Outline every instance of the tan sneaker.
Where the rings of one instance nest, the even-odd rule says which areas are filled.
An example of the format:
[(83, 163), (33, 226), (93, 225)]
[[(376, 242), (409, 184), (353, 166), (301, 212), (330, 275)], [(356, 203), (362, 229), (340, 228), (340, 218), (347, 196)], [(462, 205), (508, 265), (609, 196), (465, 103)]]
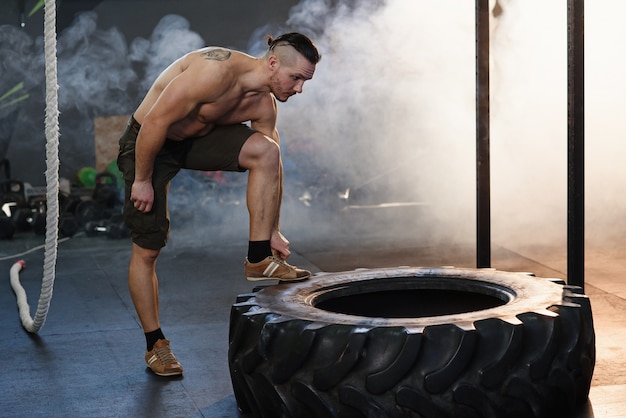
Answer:
[(146, 352), (145, 359), (147, 366), (156, 374), (160, 376), (177, 376), (183, 374), (183, 369), (171, 350), (169, 340), (165, 339), (159, 339), (155, 344), (152, 350)]
[(249, 281), (257, 281), (273, 279), (277, 279), (281, 281), (300, 281), (308, 279), (311, 275), (310, 271), (298, 268), (289, 264), (285, 261), (278, 257), (270, 256), (257, 263), (252, 263), (245, 259), (245, 268), (244, 268), (246, 279)]

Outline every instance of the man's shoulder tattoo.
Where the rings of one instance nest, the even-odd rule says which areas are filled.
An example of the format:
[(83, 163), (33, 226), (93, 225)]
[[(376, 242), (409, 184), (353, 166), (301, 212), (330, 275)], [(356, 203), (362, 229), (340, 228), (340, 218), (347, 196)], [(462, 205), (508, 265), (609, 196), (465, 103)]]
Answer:
[(222, 49), (214, 49), (203, 52), (205, 59), (210, 60), (224, 61), (229, 59), (231, 55), (231, 51), (226, 50)]

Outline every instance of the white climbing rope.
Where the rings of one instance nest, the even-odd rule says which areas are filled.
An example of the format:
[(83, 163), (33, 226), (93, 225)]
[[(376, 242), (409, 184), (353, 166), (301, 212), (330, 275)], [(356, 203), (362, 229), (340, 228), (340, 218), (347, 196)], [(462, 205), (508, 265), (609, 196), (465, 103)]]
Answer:
[(11, 285), (16, 295), (20, 318), (23, 326), (28, 332), (37, 333), (43, 325), (46, 319), (52, 296), (55, 274), (55, 268), (57, 257), (59, 205), (58, 199), (59, 193), (59, 161), (58, 156), (59, 134), (58, 87), (56, 49), (56, 7), (55, 0), (45, 0), (44, 11), (44, 41), (45, 63), (46, 99), (45, 131), (46, 139), (46, 200), (47, 204), (43, 278), (40, 296), (34, 319), (30, 317), (30, 308), (27, 302), (26, 294), (19, 281), (19, 271), (25, 266), (23, 261), (16, 262), (11, 269)]

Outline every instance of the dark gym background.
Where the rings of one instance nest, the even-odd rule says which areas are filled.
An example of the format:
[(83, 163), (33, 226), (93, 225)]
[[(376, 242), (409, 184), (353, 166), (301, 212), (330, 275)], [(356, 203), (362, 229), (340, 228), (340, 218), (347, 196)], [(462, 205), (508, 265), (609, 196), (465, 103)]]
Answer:
[[(200, 1), (196, 0), (57, 0), (61, 124), (60, 175), (75, 182), (77, 169), (95, 164), (93, 118), (130, 113), (156, 70), (192, 45), (216, 44), (254, 52), (265, 34), (296, 29), (315, 36), (328, 28), (334, 36), (319, 37), (324, 55), (313, 82), (280, 110), (288, 181), (283, 226), (294, 249), (293, 263), (321, 272), (405, 265), (475, 267), (474, 213), (474, 48), (472, 2), (450, 0), (434, 13), (401, 13), (402, 24), (382, 24), (376, 7), (410, 3), (397, 1), (285, 0)], [(239, 417), (230, 384), (226, 360), (229, 309), (236, 296), (252, 288), (240, 275), (248, 228), (239, 182), (212, 211), (199, 213), (194, 204), (213, 195), (213, 189), (179, 195), (173, 204), (175, 230), (160, 263), (164, 326), (187, 373), (183, 380), (159, 381), (144, 370), (141, 332), (126, 287), (129, 242), (81, 235), (60, 243), (55, 292), (47, 322), (39, 336), (27, 335), (20, 325), (7, 273), (16, 257), (26, 258), (27, 268), (21, 275), (33, 310), (41, 283), (43, 252), (32, 250), (42, 243), (42, 237), (20, 232), (11, 240), (0, 240), (0, 336), (0, 365), (6, 376), (0, 384), (0, 416), (23, 417), (54, 416)], [(565, 2), (534, 3), (535, 9), (519, 15), (526, 0), (508, 0), (494, 24), (492, 96), (493, 116), (492, 267), (509, 271), (529, 271), (544, 277), (567, 278), (565, 235), (566, 225)], [(597, 337), (598, 358), (588, 407), (580, 417), (624, 417), (626, 388), (625, 319), (625, 224), (623, 126), (619, 119), (625, 110), (621, 45), (625, 25), (614, 23), (624, 5), (618, 0), (587, 1), (587, 108), (588, 122), (586, 294), (591, 298)], [(45, 186), (43, 70), (43, 10), (27, 17), (37, 0), (1, 0), (0, 5), (0, 96), (23, 81), (23, 88), (12, 96), (29, 98), (0, 109), (0, 157), (11, 161), (12, 177), (36, 186)], [(289, 26), (290, 16), (304, 3), (332, 12), (298, 16), (298, 27)], [(355, 26), (338, 25), (336, 3), (359, 11), (346, 19)], [(173, 194), (196, 184), (198, 179), (182, 176)], [(348, 62), (337, 59), (355, 51)], [(528, 26), (514, 24), (521, 15)], [(411, 6), (436, 4), (417, 0)], [(77, 81), (90, 81), (88, 90)], [(361, 81), (352, 76), (367, 72)]]

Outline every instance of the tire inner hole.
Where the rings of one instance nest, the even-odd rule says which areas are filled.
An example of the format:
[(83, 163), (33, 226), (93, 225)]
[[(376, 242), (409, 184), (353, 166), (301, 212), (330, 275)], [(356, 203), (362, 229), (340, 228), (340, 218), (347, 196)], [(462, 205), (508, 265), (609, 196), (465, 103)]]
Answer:
[(503, 305), (507, 302), (494, 296), (472, 292), (444, 289), (403, 289), (401, 290), (384, 290), (333, 297), (333, 295), (325, 295), (324, 299), (314, 304), (316, 308), (336, 313), (369, 317), (406, 318), (415, 318), (458, 314), (492, 308)]

